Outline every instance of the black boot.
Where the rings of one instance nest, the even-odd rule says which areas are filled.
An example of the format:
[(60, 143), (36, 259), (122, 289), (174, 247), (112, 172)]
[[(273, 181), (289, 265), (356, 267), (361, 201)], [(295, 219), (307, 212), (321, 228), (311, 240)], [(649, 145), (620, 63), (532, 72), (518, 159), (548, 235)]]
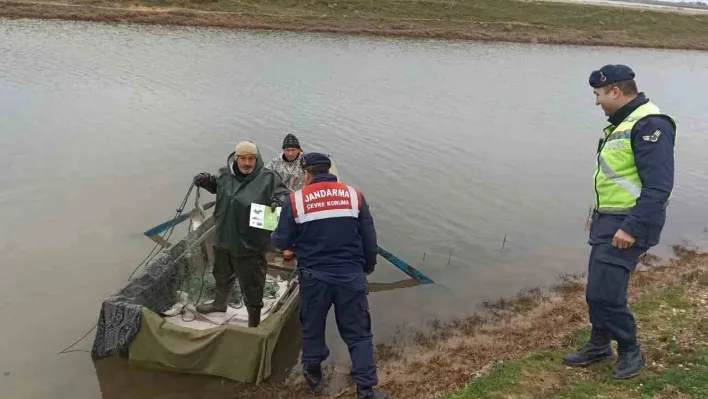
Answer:
[(322, 394), (323, 390), (322, 379), (322, 370), (320, 365), (304, 365), (304, 375), (310, 390), (313, 394), (318, 395)]
[(248, 327), (257, 327), (260, 323), (261, 313), (261, 309), (259, 308), (247, 308), (248, 314)]
[(389, 399), (388, 395), (382, 393), (378, 393), (373, 391), (372, 387), (365, 387), (357, 385), (357, 399)]
[(593, 327), (590, 339), (579, 351), (566, 354), (563, 359), (564, 363), (571, 366), (588, 366), (595, 363), (613, 359), (613, 353), (610, 345), (611, 339), (609, 332), (599, 330)]
[(613, 372), (613, 377), (616, 379), (628, 379), (636, 376), (640, 373), (644, 366), (645, 360), (639, 345), (637, 344), (627, 349), (618, 348), (618, 361)]
[(209, 304), (203, 304), (196, 306), (196, 311), (200, 313), (205, 314), (216, 312), (226, 312), (227, 308), (227, 303), (231, 288), (232, 287), (220, 287), (216, 286), (215, 289), (215, 297), (213, 302)]

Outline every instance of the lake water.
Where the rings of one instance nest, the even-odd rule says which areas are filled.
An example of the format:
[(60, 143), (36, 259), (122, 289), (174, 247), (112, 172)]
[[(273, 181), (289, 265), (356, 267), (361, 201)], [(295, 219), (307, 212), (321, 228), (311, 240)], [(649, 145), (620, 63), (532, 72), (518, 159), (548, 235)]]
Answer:
[[(195, 173), (219, 169), (238, 140), (253, 139), (269, 159), (277, 154), (285, 134), (295, 133), (306, 150), (332, 153), (344, 178), (364, 191), (374, 215), (381, 245), (414, 265), (445, 287), (423, 286), (370, 294), (376, 343), (389, 340), (401, 325), (417, 327), (432, 319), (469, 315), (480, 302), (555, 283), (559, 274), (584, 271), (589, 247), (583, 226), (591, 200), (595, 146), (606, 121), (587, 83), (589, 72), (607, 63), (627, 63), (635, 69), (641, 90), (679, 121), (675, 196), (658, 254), (674, 243), (706, 244), (708, 177), (708, 108), (704, 99), (708, 81), (708, 54), (699, 52), (371, 38), (50, 21), (0, 20), (0, 233), (0, 298), (4, 318), (0, 333), (0, 385), (4, 398), (99, 398), (153, 398), (203, 397), (186, 392), (163, 393), (179, 379), (167, 373), (140, 383), (128, 371), (120, 375), (133, 392), (103, 389), (101, 379), (114, 379), (110, 366), (95, 366), (87, 353), (56, 354), (81, 336), (95, 323), (103, 299), (117, 291), (154, 244), (140, 233), (171, 217)], [(407, 277), (382, 259), (371, 281), (394, 282)], [(334, 362), (346, 366), (348, 358), (334, 327), (329, 330)], [(90, 349), (92, 334), (76, 347)]]

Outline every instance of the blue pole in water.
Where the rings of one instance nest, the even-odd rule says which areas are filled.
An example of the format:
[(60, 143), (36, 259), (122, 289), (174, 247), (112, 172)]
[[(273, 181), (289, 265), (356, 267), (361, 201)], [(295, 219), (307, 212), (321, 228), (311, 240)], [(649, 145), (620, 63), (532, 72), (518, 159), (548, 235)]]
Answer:
[(431, 284), (435, 282), (429, 278), (422, 273), (421, 272), (402, 260), (379, 246), (377, 249), (378, 254), (383, 257), (409, 276), (417, 280), (422, 284)]
[[(159, 234), (175, 225), (177, 225), (188, 219), (190, 217), (190, 213), (184, 213), (176, 219), (170, 220), (160, 224), (144, 232), (144, 236), (145, 235), (149, 237), (155, 235), (159, 235)], [(216, 202), (211, 202), (204, 204), (203, 209), (206, 210), (214, 206)]]

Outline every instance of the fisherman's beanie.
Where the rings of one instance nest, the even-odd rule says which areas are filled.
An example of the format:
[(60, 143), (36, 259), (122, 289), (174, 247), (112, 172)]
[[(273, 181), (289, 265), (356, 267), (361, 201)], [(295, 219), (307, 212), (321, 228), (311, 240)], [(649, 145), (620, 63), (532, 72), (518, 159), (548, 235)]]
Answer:
[(283, 142), (282, 148), (284, 149), (291, 148), (301, 149), (300, 144), (296, 136), (292, 134), (287, 134)]
[(237, 144), (235, 150), (235, 156), (247, 155), (251, 155), (258, 156), (258, 151), (256, 145), (252, 142), (248, 141), (242, 141)]

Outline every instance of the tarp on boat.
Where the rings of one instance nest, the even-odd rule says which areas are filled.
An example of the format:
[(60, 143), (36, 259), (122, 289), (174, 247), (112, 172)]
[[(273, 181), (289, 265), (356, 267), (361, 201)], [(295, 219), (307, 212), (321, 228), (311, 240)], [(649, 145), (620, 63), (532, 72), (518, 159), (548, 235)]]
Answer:
[[(231, 303), (227, 312), (201, 315), (194, 311), (194, 300), (201, 302), (213, 298), (213, 278), (210, 265), (213, 258), (211, 247), (213, 240), (213, 218), (209, 218), (189, 237), (200, 237), (196, 240), (184, 239), (170, 246), (147, 266), (145, 272), (132, 280), (116, 294), (103, 301), (92, 351), (95, 357), (105, 357), (116, 351), (127, 351), (130, 363), (152, 369), (219, 376), (242, 382), (259, 383), (269, 377), (271, 372), (271, 359), (282, 328), (297, 306), (299, 297), (297, 286), (290, 281), (294, 276), (290, 268), (269, 264), (266, 290), (261, 324), (256, 328), (248, 328), (246, 310), (240, 305)], [(239, 295), (237, 283), (231, 299)]]
[(130, 363), (143, 367), (164, 370), (181, 371), (197, 374), (205, 374), (219, 376), (237, 381), (259, 383), (269, 377), (271, 372), (271, 359), (282, 328), (291, 312), (287, 314), (282, 313), (266, 318), (260, 326), (252, 331), (247, 327), (229, 325), (203, 330), (196, 330), (167, 323), (156, 313), (144, 308), (141, 315), (141, 328), (130, 345)]

